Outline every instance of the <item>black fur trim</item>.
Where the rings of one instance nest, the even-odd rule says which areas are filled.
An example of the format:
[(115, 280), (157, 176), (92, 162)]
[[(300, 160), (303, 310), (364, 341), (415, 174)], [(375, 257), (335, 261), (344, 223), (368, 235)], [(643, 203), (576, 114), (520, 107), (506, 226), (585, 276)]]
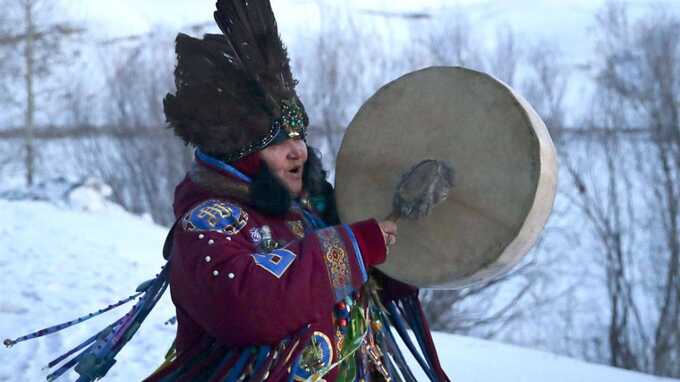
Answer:
[(292, 199), (289, 192), (285, 187), (271, 172), (266, 164), (263, 164), (252, 180), (250, 191), (250, 197), (252, 205), (258, 210), (267, 215), (278, 216), (284, 215), (290, 208), (292, 203)]
[(337, 208), (334, 189), (332, 185), (328, 182), (324, 180), (324, 190), (323, 197), (325, 201), (325, 207), (323, 211), (320, 211), (324, 222), (329, 225), (336, 225), (341, 224)]
[(320, 155), (317, 150), (311, 147), (307, 147), (308, 157), (304, 165), (303, 180), (303, 187), (312, 197), (324, 193), (324, 183), (327, 183), (326, 178), (327, 174), (323, 167)]
[(340, 223), (335, 200), (334, 190), (331, 184), (326, 180), (327, 176), (327, 172), (323, 168), (321, 157), (317, 150), (308, 146), (308, 158), (304, 169), (303, 180), (304, 188), (309, 194), (310, 200), (322, 200), (323, 209), (317, 207), (317, 211), (325, 222), (330, 225), (336, 225)]

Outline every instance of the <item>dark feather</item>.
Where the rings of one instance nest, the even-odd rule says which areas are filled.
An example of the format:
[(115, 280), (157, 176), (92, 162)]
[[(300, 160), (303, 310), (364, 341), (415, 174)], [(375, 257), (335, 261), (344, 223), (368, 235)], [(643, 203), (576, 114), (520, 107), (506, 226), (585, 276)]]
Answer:
[(207, 34), (201, 40), (180, 33), (176, 40), (177, 65), (175, 73), (176, 94), (168, 94), (164, 100), (164, 109), (169, 124), (184, 141), (200, 147), (207, 153), (227, 161), (231, 161), (263, 148), (273, 140), (272, 136), (276, 131), (272, 124), (281, 117), (281, 103), (285, 100), (294, 100), (302, 106), (295, 92), (295, 82), (291, 73), (287, 52), (281, 41), (272, 9), (268, 0), (218, 0), (214, 18), (224, 35)]
[(271, 103), (275, 117), (279, 117), (278, 101), (295, 97), (294, 89), (295, 83), (291, 73), (287, 51), (280, 38), (275, 18), (269, 1), (225, 0), (218, 0), (214, 17), (218, 25), (228, 40), (235, 56), (243, 62), (243, 66), (251, 77), (262, 87), (262, 91)]
[(285, 187), (271, 172), (267, 166), (263, 165), (259, 170), (252, 180), (250, 191), (250, 201), (257, 210), (267, 215), (274, 216), (281, 216), (288, 212), (292, 203), (292, 198), (289, 191)]

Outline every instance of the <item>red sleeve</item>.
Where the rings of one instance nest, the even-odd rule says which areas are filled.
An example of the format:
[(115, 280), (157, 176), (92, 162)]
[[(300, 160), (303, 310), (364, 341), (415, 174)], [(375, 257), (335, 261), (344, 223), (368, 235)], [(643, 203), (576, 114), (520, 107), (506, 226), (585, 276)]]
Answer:
[[(240, 346), (255, 344), (272, 344), (310, 324), (330, 319), (336, 302), (358, 289), (366, 280), (366, 267), (384, 261), (386, 249), (379, 227), (373, 219), (347, 226), (335, 226), (316, 231), (267, 253), (258, 250), (245, 228), (231, 235), (221, 232), (178, 229), (175, 235), (174, 253), (171, 268), (171, 285), (174, 302), (185, 311), (212, 336), (225, 343)], [(262, 224), (282, 224), (279, 220)], [(249, 223), (248, 227), (258, 226)]]
[(359, 222), (349, 225), (358, 243), (360, 252), (367, 267), (378, 265), (385, 261), (387, 252), (386, 245), (382, 232), (376, 220), (374, 219), (370, 219), (365, 221)]

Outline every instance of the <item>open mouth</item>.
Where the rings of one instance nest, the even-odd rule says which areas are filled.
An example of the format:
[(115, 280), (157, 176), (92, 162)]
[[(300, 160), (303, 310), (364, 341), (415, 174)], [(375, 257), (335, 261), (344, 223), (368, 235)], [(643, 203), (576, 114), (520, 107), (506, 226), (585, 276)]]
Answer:
[(297, 166), (287, 171), (291, 174), (296, 176), (300, 176), (302, 173), (302, 166)]

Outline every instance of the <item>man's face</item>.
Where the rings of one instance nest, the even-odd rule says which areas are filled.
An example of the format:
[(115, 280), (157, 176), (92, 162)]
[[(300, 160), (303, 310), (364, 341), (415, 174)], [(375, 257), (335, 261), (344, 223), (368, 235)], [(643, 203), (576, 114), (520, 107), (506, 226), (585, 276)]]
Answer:
[(307, 159), (307, 148), (306, 144), (303, 140), (293, 139), (288, 139), (281, 143), (269, 146), (261, 151), (260, 155), (272, 173), (288, 190), (295, 197), (299, 196), (302, 191), (304, 165)]

